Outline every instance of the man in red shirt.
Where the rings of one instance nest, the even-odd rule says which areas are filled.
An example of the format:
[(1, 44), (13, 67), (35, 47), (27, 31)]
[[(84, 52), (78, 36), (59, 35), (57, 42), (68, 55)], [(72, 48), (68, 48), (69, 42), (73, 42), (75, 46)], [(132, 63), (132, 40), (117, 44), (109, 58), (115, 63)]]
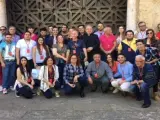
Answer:
[(105, 55), (101, 55), (103, 56), (102, 60), (105, 61), (106, 61), (106, 56), (107, 54), (111, 54), (114, 60), (115, 59), (116, 61), (116, 57), (117, 55), (115, 50), (116, 46), (116, 38), (113, 34), (112, 32), (112, 28), (109, 26), (108, 26), (104, 28), (104, 36), (103, 34), (100, 38), (100, 47), (104, 54)]
[(157, 26), (158, 32), (157, 31), (156, 36), (157, 40), (160, 40), (160, 22)]

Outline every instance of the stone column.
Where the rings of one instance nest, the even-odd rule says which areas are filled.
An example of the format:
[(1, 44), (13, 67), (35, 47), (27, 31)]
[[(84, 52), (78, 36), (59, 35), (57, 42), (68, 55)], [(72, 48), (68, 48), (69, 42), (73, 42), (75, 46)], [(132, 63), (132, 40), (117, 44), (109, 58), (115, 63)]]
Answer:
[(6, 0), (0, 0), (0, 26), (7, 26), (7, 19), (6, 6)]
[(137, 0), (127, 0), (127, 30), (131, 30), (136, 31), (137, 19)]

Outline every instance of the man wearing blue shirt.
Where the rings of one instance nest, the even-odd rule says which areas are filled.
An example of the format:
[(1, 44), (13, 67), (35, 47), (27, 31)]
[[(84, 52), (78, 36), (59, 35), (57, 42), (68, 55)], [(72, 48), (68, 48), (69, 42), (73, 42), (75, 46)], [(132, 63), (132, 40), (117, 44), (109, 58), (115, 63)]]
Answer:
[(119, 54), (118, 57), (118, 61), (120, 64), (118, 66), (118, 70), (116, 74), (114, 74), (114, 78), (119, 78), (114, 80), (111, 82), (111, 83), (114, 88), (115, 86), (115, 91), (114, 89), (113, 93), (116, 93), (120, 90), (126, 92), (131, 92), (131, 88), (130, 90), (132, 78), (133, 66), (130, 62), (126, 61), (126, 57), (122, 54)]
[(12, 35), (10, 34), (6, 34), (5, 37), (5, 41), (1, 43), (0, 48), (0, 59), (2, 68), (3, 80), (3, 94), (7, 94), (8, 93), (8, 89), (12, 86), (14, 85), (15, 79), (16, 62), (15, 57), (15, 44), (16, 43), (12, 42)]

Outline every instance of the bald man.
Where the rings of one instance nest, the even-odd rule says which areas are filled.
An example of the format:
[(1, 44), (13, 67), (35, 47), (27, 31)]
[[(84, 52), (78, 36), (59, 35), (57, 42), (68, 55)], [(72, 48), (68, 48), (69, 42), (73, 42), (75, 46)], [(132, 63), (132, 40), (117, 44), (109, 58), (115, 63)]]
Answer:
[(113, 34), (112, 32), (112, 28), (109, 26), (108, 26), (104, 28), (104, 36), (103, 34), (100, 38), (100, 47), (103, 53), (103, 55), (102, 60), (105, 61), (106, 61), (106, 56), (107, 54), (111, 54), (114, 60), (118, 59), (117, 58), (117, 54), (115, 50), (116, 46), (116, 38)]
[(137, 55), (135, 61), (136, 64), (133, 71), (133, 81), (130, 83), (135, 86), (134, 89), (134, 91), (136, 95), (138, 101), (142, 100), (142, 96), (143, 96), (144, 104), (143, 103), (142, 108), (146, 108), (150, 107), (151, 103), (149, 92), (149, 88), (156, 84), (156, 76), (153, 68), (152, 65), (148, 64), (145, 63), (145, 57), (141, 55)]
[(99, 46), (100, 44), (98, 36), (93, 33), (93, 29), (91, 25), (87, 25), (85, 30), (86, 32), (86, 33), (83, 38), (84, 40), (84, 42), (86, 46), (88, 58), (88, 62), (92, 62), (93, 60), (93, 55), (96, 53), (100, 53), (100, 49)]

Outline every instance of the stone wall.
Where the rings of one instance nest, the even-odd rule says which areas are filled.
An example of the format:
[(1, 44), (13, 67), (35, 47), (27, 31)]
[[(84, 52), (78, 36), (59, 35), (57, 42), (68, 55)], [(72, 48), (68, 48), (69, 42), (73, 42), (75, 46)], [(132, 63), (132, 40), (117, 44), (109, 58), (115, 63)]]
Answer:
[(147, 24), (148, 28), (154, 28), (157, 32), (157, 24), (160, 23), (160, 0), (137, 0), (138, 2), (138, 12), (139, 10), (137, 17), (137, 23), (140, 21), (145, 21)]

